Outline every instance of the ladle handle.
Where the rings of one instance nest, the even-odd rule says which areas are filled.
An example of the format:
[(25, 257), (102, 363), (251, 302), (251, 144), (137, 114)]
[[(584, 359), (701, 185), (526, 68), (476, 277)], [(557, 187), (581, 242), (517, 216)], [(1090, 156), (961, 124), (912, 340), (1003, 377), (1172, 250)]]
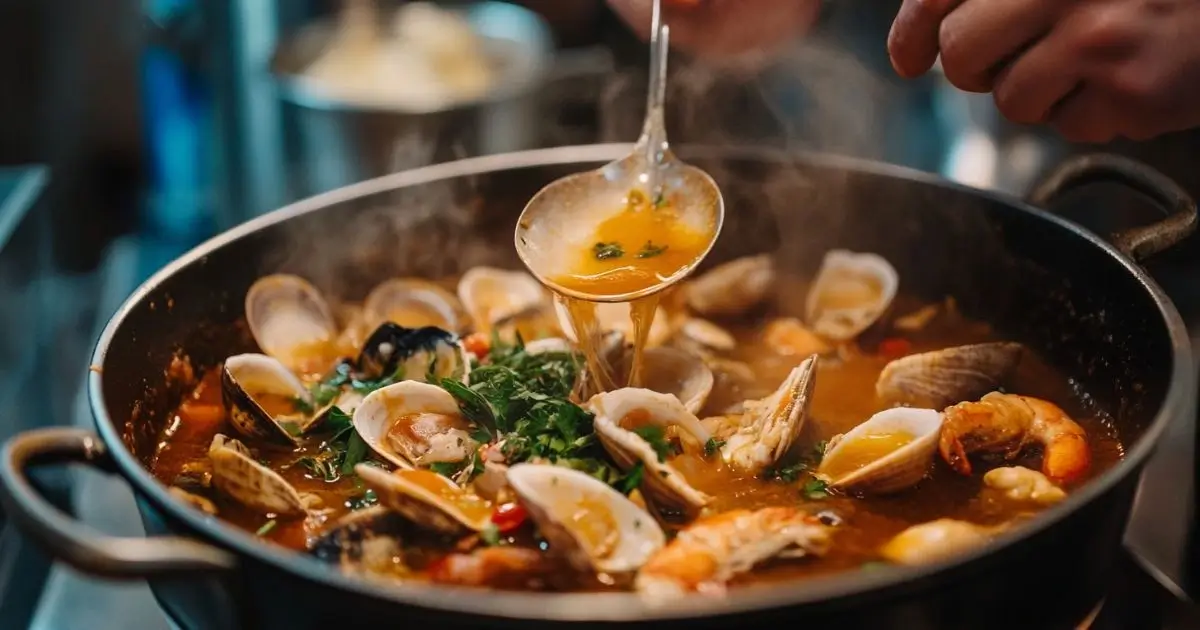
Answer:
[(665, 160), (669, 147), (665, 127), (665, 104), (669, 46), (669, 27), (662, 23), (662, 15), (661, 0), (655, 0), (653, 4), (651, 36), (651, 58), (645, 119), (641, 137), (638, 142), (638, 149), (644, 152), (644, 158), (651, 178), (649, 189), (654, 192), (657, 187), (657, 167)]
[(52, 505), (35, 488), (29, 478), (29, 468), (40, 465), (82, 464), (110, 473), (115, 472), (116, 468), (106, 448), (95, 434), (83, 429), (56, 427), (25, 432), (10, 439), (0, 451), (0, 504), (22, 532), (40, 544), (48, 554), (85, 573), (110, 578), (133, 579), (186, 574), (226, 572), (236, 568), (237, 558), (225, 550), (182, 537), (132, 538), (106, 536), (75, 520)]
[(1164, 211), (1167, 217), (1152, 224), (1119, 231), (1109, 236), (1108, 240), (1122, 253), (1134, 260), (1144, 260), (1181, 242), (1194, 232), (1197, 226), (1197, 203), (1185, 190), (1164, 174), (1140, 162), (1118, 155), (1098, 153), (1072, 157), (1053, 169), (1027, 196), (1029, 202), (1046, 210), (1057, 200), (1072, 190), (1096, 183), (1118, 183), (1146, 196)]

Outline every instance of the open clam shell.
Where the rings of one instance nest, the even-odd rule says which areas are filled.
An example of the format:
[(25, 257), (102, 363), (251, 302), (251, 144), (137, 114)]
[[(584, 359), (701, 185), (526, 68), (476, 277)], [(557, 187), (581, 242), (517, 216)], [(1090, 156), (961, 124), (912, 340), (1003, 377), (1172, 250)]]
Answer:
[(306, 280), (298, 276), (286, 274), (276, 274), (263, 277), (254, 283), (245, 296), (245, 316), (252, 335), (262, 352), (275, 358), (294, 371), (302, 371), (315, 357), (323, 357), (327, 349), (338, 336), (338, 326), (332, 310), (322, 294)]
[(887, 260), (874, 253), (859, 253), (837, 249), (827, 253), (806, 299), (806, 321), (818, 335), (836, 341), (846, 341), (852, 339), (875, 323), (891, 305), (899, 286), (898, 273)]
[(913, 486), (925, 477), (936, 453), (943, 417), (937, 410), (901, 407), (880, 412), (830, 443), (816, 473), (832, 487), (849, 491), (879, 494), (896, 492)]
[(249, 508), (263, 514), (273, 514), (281, 516), (292, 516), (304, 514), (307, 508), (307, 501), (295, 488), (277, 473), (253, 459), (248, 448), (238, 441), (221, 434), (216, 434), (207, 453), (212, 466), (212, 483), (218, 490)]
[(665, 534), (653, 517), (610, 486), (582, 472), (552, 465), (518, 464), (508, 470), (508, 482), (542, 533), (554, 548), (579, 570), (619, 575), (634, 572), (665, 544)]
[(469, 379), (470, 357), (461, 341), (452, 333), (436, 327), (409, 329), (391, 322), (386, 322), (373, 332), (365, 343), (356, 363), (360, 372), (367, 378), (393, 377), (397, 380), (405, 379), (418, 380), (453, 378), (467, 384)]
[(380, 504), (401, 514), (418, 525), (428, 530), (452, 536), (481, 531), (489, 524), (493, 508), (491, 503), (458, 486), (448, 478), (426, 470), (399, 470), (390, 472), (368, 464), (358, 464), (354, 470), (367, 486), (376, 492)]
[(405, 328), (414, 329), (431, 326), (461, 334), (468, 328), (468, 321), (463, 306), (453, 294), (440, 286), (427, 280), (411, 278), (394, 278), (377, 285), (364, 301), (361, 322), (368, 330), (372, 330), (389, 321)]
[[(674, 395), (682, 403), (689, 413), (696, 414), (702, 409), (713, 389), (714, 377), (712, 370), (702, 359), (688, 352), (664, 346), (646, 349), (643, 355), (643, 386), (656, 392)], [(631, 354), (625, 358), (627, 364), (633, 360)], [(628, 374), (628, 365), (624, 368)]]
[(472, 424), (462, 417), (457, 401), (449, 393), (437, 386), (417, 381), (403, 381), (379, 389), (366, 396), (355, 410), (352, 420), (355, 430), (372, 451), (402, 469), (426, 467), (439, 462), (460, 462), (468, 458), (480, 444), (471, 437)]
[(713, 268), (685, 285), (686, 304), (697, 313), (707, 316), (736, 316), (748, 312), (763, 302), (768, 294), (775, 279), (773, 264), (770, 255), (765, 254), (736, 259)]
[(222, 368), (221, 381), (222, 397), (231, 423), (238, 433), (247, 438), (260, 439), (287, 444), (295, 443), (297, 437), (306, 431), (316, 417), (312, 412), (312, 395), (302, 381), (280, 361), (262, 354), (241, 354), (227, 358)]
[(546, 306), (546, 294), (541, 284), (531, 275), (525, 272), (504, 270), (490, 267), (475, 267), (466, 272), (460, 280), (457, 289), (458, 297), (473, 320), (477, 330), (487, 331), (509, 320), (540, 310)]
[(1011, 342), (995, 342), (960, 346), (911, 355), (895, 359), (886, 365), (876, 382), (876, 393), (881, 400), (890, 404), (901, 404), (939, 409), (966, 400), (974, 400), (989, 392), (997, 389), (1013, 374), (1023, 355), (1023, 345)]
[(574, 350), (570, 342), (565, 339), (556, 337), (550, 337), (536, 340), (526, 343), (524, 348), (526, 353), (530, 355), (561, 353), (573, 353)]
[(629, 471), (640, 463), (645, 468), (640, 487), (648, 505), (663, 517), (679, 515), (688, 520), (696, 517), (711, 500), (710, 496), (692, 487), (682, 474), (665, 461), (660, 461), (658, 454), (648, 441), (637, 433), (640, 427), (652, 426), (665, 432), (674, 427), (681, 438), (693, 440), (702, 448), (712, 436), (697, 418), (687, 410), (675, 396), (638, 388), (625, 388), (594, 396), (587, 404), (588, 410), (594, 414), (594, 427), (597, 438), (622, 470)]

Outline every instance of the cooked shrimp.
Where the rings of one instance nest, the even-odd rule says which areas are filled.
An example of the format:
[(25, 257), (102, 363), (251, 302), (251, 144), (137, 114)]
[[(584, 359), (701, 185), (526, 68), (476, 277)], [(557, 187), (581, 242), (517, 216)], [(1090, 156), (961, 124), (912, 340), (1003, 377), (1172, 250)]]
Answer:
[(1041, 473), (1022, 466), (997, 468), (987, 472), (982, 480), (986, 486), (1001, 493), (1010, 500), (1021, 502), (1029, 502), (1045, 505), (1052, 505), (1066, 498), (1066, 493)]
[(957, 472), (968, 476), (972, 470), (968, 455), (977, 452), (1002, 452), (1007, 460), (1015, 459), (1030, 443), (1040, 444), (1043, 449), (1042, 472), (1054, 482), (1068, 483), (1079, 479), (1090, 467), (1090, 454), (1085, 431), (1061, 409), (1050, 402), (1025, 396), (991, 392), (977, 402), (964, 402), (947, 408), (939, 446), (942, 457)]
[(768, 507), (756, 511), (734, 510), (700, 520), (684, 530), (669, 544), (649, 559), (637, 576), (635, 586), (639, 593), (649, 601), (664, 601), (690, 592), (723, 593), (725, 584), (734, 575), (747, 571), (760, 562), (775, 557), (797, 557), (823, 554), (828, 548), (830, 530), (815, 517), (793, 507)]

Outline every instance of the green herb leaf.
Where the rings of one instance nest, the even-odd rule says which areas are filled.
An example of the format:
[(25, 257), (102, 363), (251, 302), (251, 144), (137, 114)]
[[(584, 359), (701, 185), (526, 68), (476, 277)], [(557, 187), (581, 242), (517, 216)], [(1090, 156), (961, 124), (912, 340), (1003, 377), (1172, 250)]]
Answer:
[(331, 463), (330, 459), (326, 457), (319, 457), (307, 456), (297, 460), (296, 463), (306, 469), (311, 476), (329, 482), (333, 482), (340, 478), (340, 474), (337, 465)]
[(352, 431), (349, 436), (344, 458), (340, 467), (340, 471), (342, 475), (350, 475), (354, 473), (354, 467), (365, 459), (367, 454), (368, 448), (366, 443), (356, 431)]
[(635, 465), (620, 482), (617, 489), (627, 496), (638, 488), (644, 476), (644, 463), (639, 461)]
[(320, 408), (334, 401), (340, 392), (342, 387), (350, 381), (352, 366), (349, 361), (342, 361), (327, 375), (319, 382), (313, 385), (310, 389), (315, 407)]
[(660, 462), (665, 462), (668, 457), (673, 454), (673, 448), (670, 442), (666, 438), (665, 431), (661, 426), (655, 425), (644, 425), (634, 429), (633, 432), (647, 442), (655, 452)]
[(784, 483), (793, 483), (797, 481), (801, 475), (809, 469), (808, 464), (802, 461), (786, 466), (777, 466), (764, 471), (764, 478), (777, 481)]
[(705, 457), (711, 457), (717, 454), (726, 442), (715, 438), (710, 438), (705, 445)]
[(326, 414), (321, 429), (332, 433), (336, 436), (353, 428), (351, 416), (347, 414), (337, 406), (333, 406)]
[(828, 446), (828, 441), (822, 440), (814, 444), (811, 453), (808, 458), (812, 466), (816, 466), (821, 463)]
[(501, 537), (498, 527), (493, 523), (489, 522), (480, 533), (480, 539), (489, 546), (498, 546), (504, 543)]
[(467, 463), (467, 459), (455, 462), (434, 462), (429, 465), (429, 469), (435, 473), (448, 478), (452, 478), (460, 472)]
[(602, 242), (597, 242), (592, 249), (594, 257), (598, 260), (603, 260), (618, 259), (624, 256), (624, 250), (618, 242), (612, 242), (608, 243)]
[(270, 519), (265, 523), (255, 532), (256, 536), (263, 537), (270, 533), (277, 525), (276, 519)]
[(313, 407), (309, 402), (302, 398), (298, 397), (294, 397), (292, 400), (293, 407), (296, 411), (307, 415), (313, 413)]
[(805, 482), (801, 492), (806, 499), (813, 500), (819, 500), (827, 498), (829, 495), (826, 483), (816, 478), (811, 478)]
[(352, 510), (358, 510), (375, 505), (378, 501), (378, 497), (374, 490), (368, 488), (364, 493), (347, 501), (347, 507)]
[(486, 432), (482, 439), (475, 438), (481, 442), (488, 442), (496, 431), (496, 413), (486, 398), (479, 393), (454, 379), (442, 379), (438, 384), (455, 398), (464, 417)]
[(278, 421), (278, 426), (284, 430), (289, 435), (293, 437), (298, 437), (302, 435), (302, 428), (298, 423), (284, 420)]
[(656, 195), (653, 201), (653, 207), (656, 209), (660, 209), (666, 205), (667, 201), (666, 197), (662, 191), (660, 190)]
[(664, 253), (668, 249), (668, 245), (654, 245), (651, 241), (647, 241), (637, 255), (637, 258), (642, 259), (650, 258), (658, 256)]

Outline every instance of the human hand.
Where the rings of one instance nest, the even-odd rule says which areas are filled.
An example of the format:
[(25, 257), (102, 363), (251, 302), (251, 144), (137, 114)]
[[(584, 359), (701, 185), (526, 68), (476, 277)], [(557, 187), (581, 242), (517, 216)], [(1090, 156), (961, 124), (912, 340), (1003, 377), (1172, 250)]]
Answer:
[(939, 54), (946, 78), (955, 86), (971, 92), (991, 92), (999, 110), (1015, 123), (1050, 123), (1072, 142), (1104, 142), (1120, 136), (1138, 140), (1200, 124), (1200, 3), (1195, 0), (905, 0), (890, 32), (888, 46), (894, 68), (904, 77), (915, 77), (928, 71)]
[[(670, 25), (672, 45), (700, 56), (732, 56), (745, 53), (766, 51), (776, 48), (807, 31), (816, 20), (820, 4), (818, 0), (674, 0), (663, 0), (663, 19)], [(643, 38), (649, 38), (651, 26), (652, 0), (608, 0), (613, 9)]]

